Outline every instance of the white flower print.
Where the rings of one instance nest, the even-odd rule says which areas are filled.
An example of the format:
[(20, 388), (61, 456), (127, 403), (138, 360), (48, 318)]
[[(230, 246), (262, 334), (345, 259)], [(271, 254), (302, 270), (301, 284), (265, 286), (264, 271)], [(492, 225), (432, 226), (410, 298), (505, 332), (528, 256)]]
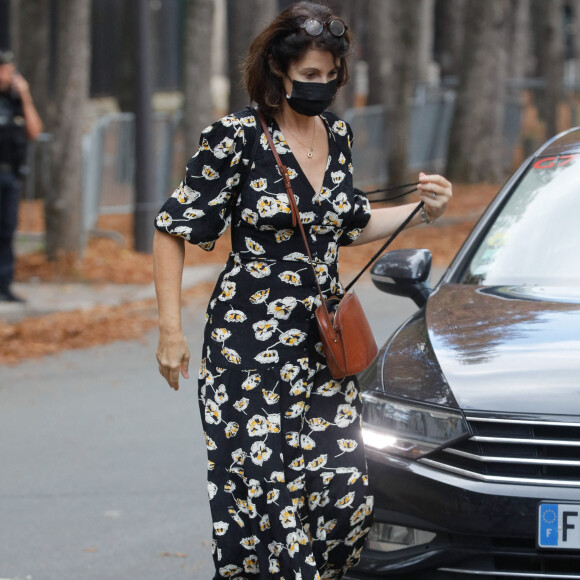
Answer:
[(305, 379), (300, 379), (294, 383), (289, 393), (293, 396), (297, 396), (305, 392), (306, 392), (308, 383)]
[(237, 173), (232, 177), (230, 178), (226, 181), (226, 186), (230, 189), (236, 187), (240, 182), (241, 175)]
[(186, 240), (189, 240), (192, 229), (191, 227), (185, 226), (179, 226), (172, 230), (172, 235), (183, 238)]
[(329, 199), (332, 195), (332, 191), (325, 187), (322, 187), (320, 192), (316, 193), (314, 197), (312, 198), (312, 202), (315, 203), (321, 204), (322, 201)]
[(279, 360), (279, 355), (278, 351), (274, 350), (266, 350), (261, 352), (253, 358), (257, 361), (265, 364), (269, 363), (276, 364)]
[(317, 523), (317, 528), (316, 535), (317, 539), (322, 540), (326, 540), (327, 534), (335, 528), (337, 524), (337, 519), (332, 519), (325, 522), (323, 516), (320, 516)]
[(246, 246), (248, 250), (252, 253), (256, 255), (260, 255), (265, 253), (265, 250), (262, 245), (261, 245), (250, 238), (246, 236), (245, 240)]
[(347, 198), (346, 193), (339, 193), (336, 197), (332, 204), (335, 211), (339, 214), (346, 213), (350, 211), (351, 205)]
[(217, 446), (213, 439), (212, 439), (206, 434), (205, 433), (206, 446), (209, 451), (216, 450), (217, 448)]
[(244, 461), (245, 461), (246, 455), (242, 450), (243, 449), (239, 448), (231, 453), (231, 456), (234, 463), (238, 465), (243, 465)]
[(251, 479), (248, 483), (248, 495), (253, 498), (261, 496), (263, 493), (262, 487), (260, 485), (259, 481), (255, 479)]
[(267, 495), (267, 503), (275, 503), (278, 498), (280, 494), (280, 492), (277, 488), (273, 490), (269, 491)]
[(240, 356), (234, 349), (230, 348), (224, 346), (220, 351), (223, 356), (231, 363), (236, 364), (241, 364), (241, 358)]
[(289, 409), (285, 412), (285, 416), (288, 418), (295, 418), (299, 417), (302, 413), (304, 409), (305, 405), (304, 401), (298, 401), (298, 402), (291, 405)]
[(253, 304), (259, 304), (264, 302), (268, 299), (270, 291), (270, 289), (264, 289), (266, 290), (261, 290), (255, 293), (251, 296), (250, 297), (250, 302)]
[(353, 545), (366, 535), (368, 532), (369, 528), (363, 529), (359, 526), (357, 526), (349, 533), (344, 543), (349, 546)]
[(301, 220), (303, 224), (308, 224), (313, 223), (316, 219), (316, 214), (313, 212), (300, 212), (300, 214)]
[(297, 471), (302, 471), (304, 466), (304, 460), (303, 456), (301, 456), (296, 459), (292, 461), (289, 465), (290, 468), (293, 469)]
[(226, 522), (220, 521), (218, 522), (214, 522), (213, 526), (215, 531), (216, 535), (220, 536), (225, 534), (229, 528), (229, 524)]
[(232, 493), (235, 491), (236, 487), (235, 483), (231, 480), (228, 480), (224, 486), (224, 490), (228, 493)]
[(268, 433), (268, 423), (266, 418), (260, 415), (254, 415), (248, 422), (246, 427), (247, 427), (248, 434), (252, 437), (260, 437)]
[(266, 277), (270, 275), (271, 271), (270, 267), (265, 262), (259, 261), (254, 261), (246, 264), (246, 269), (253, 277), (258, 278), (262, 278)]
[(183, 216), (188, 219), (198, 219), (204, 216), (205, 214), (204, 210), (198, 209), (189, 208), (184, 212)]
[(312, 418), (308, 420), (310, 427), (313, 431), (323, 431), (327, 429), (331, 424), (327, 421), (320, 417), (316, 417), (318, 418)]
[(272, 453), (272, 450), (266, 446), (266, 444), (262, 441), (257, 441), (252, 444), (250, 454), (251, 459), (253, 463), (260, 466), (269, 459)]
[(247, 318), (246, 314), (240, 310), (232, 309), (225, 314), (224, 319), (229, 322), (234, 322), (239, 323), (246, 322)]
[(292, 312), (296, 306), (298, 302), (296, 298), (290, 296), (284, 298), (275, 300), (269, 304), (267, 309), (268, 313), (273, 316), (277, 319), (287, 320)]
[(302, 285), (301, 277), (297, 273), (290, 271), (286, 271), (278, 275), (280, 280), (289, 284), (296, 286)]
[(317, 394), (328, 397), (332, 396), (337, 393), (340, 389), (340, 383), (334, 380), (330, 380), (318, 387)]
[(207, 400), (205, 406), (205, 418), (208, 423), (213, 424), (219, 424), (221, 421), (221, 411), (216, 403), (212, 400)]
[(336, 441), (338, 445), (340, 450), (344, 453), (345, 452), (351, 452), (355, 450), (358, 446), (358, 444), (355, 440), (351, 439), (340, 439)]
[(234, 297), (236, 293), (236, 283), (232, 281), (228, 280), (224, 280), (221, 285), (222, 293), (217, 297), (221, 301), (227, 301)]
[(249, 403), (249, 399), (245, 398), (242, 398), (235, 402), (233, 406), (237, 410), (241, 412), (242, 412), (247, 408)]
[(261, 517), (259, 524), (260, 530), (263, 531), (270, 529), (270, 521), (269, 516), (270, 515), (266, 514)]
[(290, 229), (283, 229), (285, 230), (280, 230), (276, 233), (275, 238), (277, 243), (281, 243), (289, 240), (292, 236), (294, 232)]
[(261, 341), (265, 341), (272, 337), (279, 325), (278, 321), (274, 319), (268, 320), (262, 320), (255, 323), (251, 326), (254, 330), (256, 339)]
[(339, 158), (338, 157), (338, 162), (342, 165), (344, 165), (346, 162), (346, 158), (342, 152), (341, 151)]
[(264, 191), (267, 187), (268, 183), (266, 178), (260, 178), (250, 182), (250, 187), (256, 191)]
[(327, 461), (327, 454), (323, 454), (308, 463), (306, 468), (311, 471), (316, 471), (320, 469), (326, 465)]
[(208, 492), (208, 496), (210, 500), (214, 498), (218, 490), (218, 488), (216, 484), (212, 482), (208, 482), (207, 486)]
[(284, 528), (292, 528), (296, 526), (295, 511), (294, 506), (286, 506), (282, 511), (279, 516), (279, 518)]
[(331, 172), (331, 178), (334, 184), (339, 184), (343, 181), (345, 177), (345, 173), (343, 171), (339, 170), (335, 172)]
[(235, 422), (231, 421), (227, 425), (225, 429), (225, 434), (227, 438), (231, 438), (235, 436), (239, 430), (239, 424)]
[(172, 224), (172, 217), (166, 212), (162, 212), (157, 216), (156, 223), (158, 227), (166, 227)]
[(258, 560), (258, 555), (253, 554), (245, 558), (243, 562), (244, 566), (244, 571), (247, 573), (257, 575), (260, 570)]
[(223, 159), (227, 157), (231, 150), (234, 143), (232, 139), (226, 137), (214, 148), (213, 153), (217, 159)]
[(253, 225), (257, 224), (259, 217), (257, 213), (248, 208), (245, 208), (242, 212), (241, 216), (243, 220), (247, 223), (251, 225)]
[(328, 267), (328, 265), (324, 264), (317, 264), (315, 268), (318, 280), (320, 284), (324, 284), (328, 278), (329, 274)]
[(235, 565), (231, 564), (226, 566), (219, 569), (219, 573), (221, 577), (228, 578), (232, 577), (242, 572), (242, 569)]
[(286, 440), (288, 444), (289, 445), (294, 448), (298, 448), (299, 446), (299, 433), (295, 431), (290, 432), (286, 433)]
[(334, 473), (330, 472), (325, 472), (321, 474), (320, 475), (320, 476), (324, 485), (328, 485), (333, 478), (334, 477)]
[(219, 172), (215, 171), (211, 166), (207, 165), (203, 166), (202, 175), (206, 180), (215, 180), (219, 178)]
[(229, 398), (227, 394), (226, 387), (224, 384), (220, 384), (217, 389), (214, 396), (219, 406), (226, 402)]
[(339, 405), (337, 414), (335, 418), (335, 424), (339, 427), (344, 428), (351, 424), (357, 418), (358, 414), (355, 408), (349, 404), (343, 404)]
[(325, 262), (329, 263), (333, 263), (337, 260), (338, 256), (338, 251), (336, 242), (332, 242), (328, 244), (328, 248), (326, 253), (325, 254), (324, 258)]
[(257, 387), (260, 383), (261, 379), (260, 375), (256, 374), (251, 374), (248, 378), (244, 380), (242, 384), (242, 388), (247, 391), (252, 390)]
[(276, 574), (280, 572), (280, 566), (278, 560), (271, 558), (269, 560), (269, 573), (272, 574)]
[(211, 335), (212, 339), (216, 341), (217, 342), (222, 342), (224, 341), (231, 336), (231, 332), (224, 328), (217, 328), (212, 331)]
[(295, 346), (303, 342), (306, 338), (306, 333), (302, 332), (297, 329), (290, 329), (280, 335), (280, 342), (286, 345), (291, 346)]
[(172, 195), (172, 197), (176, 198), (180, 204), (190, 204), (197, 200), (200, 197), (201, 193), (192, 189), (184, 183), (182, 182)]
[(282, 367), (280, 375), (282, 380), (286, 382), (290, 382), (296, 377), (299, 372), (299, 367), (292, 364), (292, 363), (288, 362)]
[(266, 389), (262, 389), (262, 393), (266, 403), (270, 405), (276, 404), (279, 401), (280, 397), (279, 395), (272, 391), (267, 391)]
[(282, 259), (290, 261), (296, 261), (307, 262), (309, 261), (308, 257), (304, 254), (299, 252), (294, 252), (292, 253), (287, 255)]
[(280, 413), (267, 414), (267, 428), (269, 433), (279, 433), (281, 428), (280, 419)]
[(347, 126), (345, 122), (341, 120), (336, 120), (332, 126), (332, 131), (340, 135), (341, 136), (345, 136), (347, 133)]
[(245, 538), (242, 539), (240, 543), (245, 548), (249, 550), (254, 550), (256, 545), (260, 542), (260, 541), (257, 536), (253, 535), (252, 536)]
[(351, 403), (357, 398), (358, 394), (358, 390), (355, 384), (353, 380), (349, 381), (346, 387), (345, 394), (345, 400), (347, 403)]
[(301, 434), (300, 439), (300, 444), (301, 448), (302, 448), (309, 451), (313, 449), (316, 445), (315, 441), (310, 437), (304, 434)]
[(359, 478), (362, 474), (361, 472), (357, 471), (355, 473), (354, 471), (346, 483), (349, 485), (353, 485)]
[(278, 212), (277, 204), (277, 200), (266, 196), (262, 196), (258, 201), (258, 213), (260, 217), (271, 217)]

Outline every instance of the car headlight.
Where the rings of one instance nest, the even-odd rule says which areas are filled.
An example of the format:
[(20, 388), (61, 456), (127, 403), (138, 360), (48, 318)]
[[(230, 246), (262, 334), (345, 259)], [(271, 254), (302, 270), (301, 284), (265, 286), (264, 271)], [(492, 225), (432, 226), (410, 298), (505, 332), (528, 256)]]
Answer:
[(366, 447), (391, 455), (398, 455), (413, 459), (417, 459), (441, 447), (463, 438), (469, 436), (468, 427), (461, 413), (456, 410), (389, 398), (379, 393), (367, 391), (363, 393), (363, 438)]

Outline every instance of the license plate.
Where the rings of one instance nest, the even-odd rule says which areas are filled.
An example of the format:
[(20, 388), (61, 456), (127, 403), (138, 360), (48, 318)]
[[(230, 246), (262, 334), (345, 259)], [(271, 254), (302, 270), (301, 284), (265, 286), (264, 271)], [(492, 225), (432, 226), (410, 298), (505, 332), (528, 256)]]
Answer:
[(544, 503), (539, 504), (538, 523), (538, 544), (539, 548), (571, 549), (575, 550), (580, 549), (580, 504)]

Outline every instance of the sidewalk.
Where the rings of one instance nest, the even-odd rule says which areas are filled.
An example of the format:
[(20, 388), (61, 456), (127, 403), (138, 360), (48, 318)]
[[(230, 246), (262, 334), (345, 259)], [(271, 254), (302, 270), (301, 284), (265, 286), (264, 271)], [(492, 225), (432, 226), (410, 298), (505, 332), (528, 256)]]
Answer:
[[(99, 306), (116, 306), (155, 297), (154, 285), (126, 284), (54, 283), (32, 282), (30, 283), (14, 283), (13, 288), (15, 293), (25, 299), (25, 303), (16, 303), (0, 302), (0, 322), (14, 323), (27, 318), (36, 317), (56, 312), (69, 311), (93, 308)], [(221, 265), (204, 265), (202, 266), (191, 266), (184, 268), (182, 288), (186, 289), (207, 281), (214, 281), (221, 269)]]

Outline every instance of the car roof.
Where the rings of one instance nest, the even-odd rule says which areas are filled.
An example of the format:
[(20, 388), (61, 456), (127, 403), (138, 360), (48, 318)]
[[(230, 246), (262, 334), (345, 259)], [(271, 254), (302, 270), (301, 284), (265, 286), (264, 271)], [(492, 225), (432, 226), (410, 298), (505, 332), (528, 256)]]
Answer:
[(580, 153), (580, 127), (574, 127), (559, 134), (541, 146), (535, 154), (536, 157), (555, 156), (565, 154), (573, 154)]

